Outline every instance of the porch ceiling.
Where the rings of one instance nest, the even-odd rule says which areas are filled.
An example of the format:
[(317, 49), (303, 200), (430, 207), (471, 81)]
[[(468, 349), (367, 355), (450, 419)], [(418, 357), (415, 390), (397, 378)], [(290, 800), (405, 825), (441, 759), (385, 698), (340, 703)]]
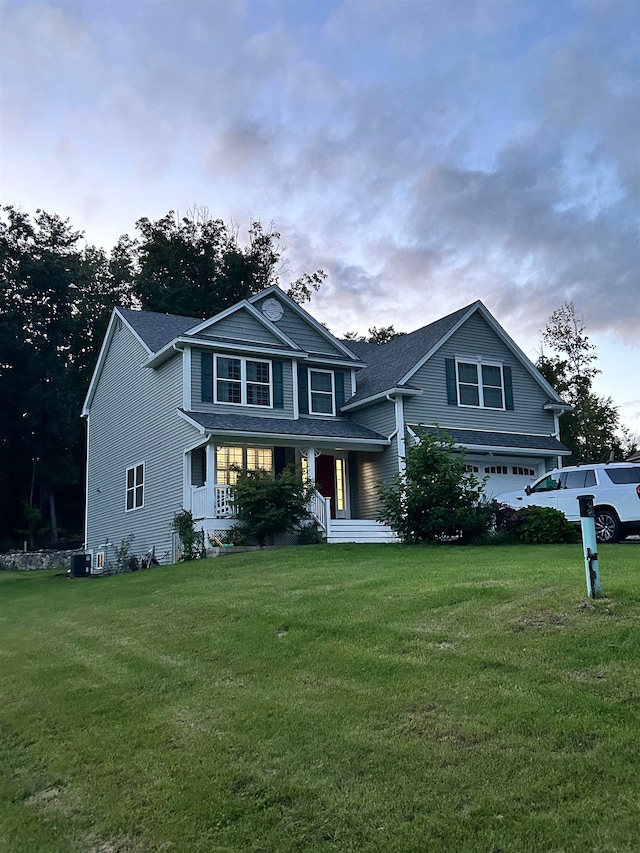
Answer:
[(203, 433), (237, 439), (245, 443), (258, 440), (266, 440), (286, 445), (298, 445), (303, 444), (321, 447), (346, 447), (357, 450), (380, 451), (391, 443), (386, 437), (346, 418), (327, 419), (304, 417), (293, 419), (249, 416), (249, 415), (208, 413), (179, 410), (180, 414)]

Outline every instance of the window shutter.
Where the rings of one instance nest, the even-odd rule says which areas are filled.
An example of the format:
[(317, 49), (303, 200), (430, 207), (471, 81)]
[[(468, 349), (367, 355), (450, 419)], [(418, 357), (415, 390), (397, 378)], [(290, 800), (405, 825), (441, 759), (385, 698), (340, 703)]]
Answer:
[(201, 352), (201, 396), (202, 402), (213, 402), (213, 354), (209, 352)]
[(283, 362), (279, 360), (272, 362), (273, 380), (274, 408), (280, 409), (284, 408), (283, 373)]
[(512, 380), (512, 374), (511, 367), (507, 366), (503, 366), (504, 387), (505, 395), (505, 408), (508, 410), (514, 410), (514, 404)]
[(335, 375), (336, 408), (336, 413), (340, 415), (340, 410), (345, 402), (345, 381), (344, 372), (336, 370)]
[(299, 410), (301, 414), (309, 414), (308, 397), (308, 372), (306, 367), (301, 368), (298, 364), (298, 398)]
[(458, 405), (455, 370), (455, 359), (445, 359), (446, 376), (447, 400), (448, 405)]

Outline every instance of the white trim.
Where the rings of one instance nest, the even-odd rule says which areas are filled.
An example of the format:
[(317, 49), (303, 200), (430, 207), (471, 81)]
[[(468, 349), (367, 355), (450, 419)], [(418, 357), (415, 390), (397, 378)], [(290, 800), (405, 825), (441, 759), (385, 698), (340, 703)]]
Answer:
[[(455, 355), (455, 372), (456, 388), (458, 401), (457, 405), (462, 408), (482, 409), (486, 409), (494, 411), (506, 411), (506, 400), (503, 363), (488, 359), (484, 360), (482, 356), (461, 356)], [(485, 366), (499, 368), (500, 374), (500, 387), (502, 402), (501, 407), (486, 406), (484, 400), (484, 379), (482, 369), (481, 368)], [(466, 403), (461, 403), (461, 385), (478, 387), (478, 404)], [(476, 383), (465, 382), (461, 382), (460, 378), (459, 367), (460, 364), (474, 366), (476, 370)], [(498, 386), (486, 386), (497, 389)]]
[(190, 346), (186, 346), (183, 351), (182, 360), (183, 404), (183, 408), (190, 411), (192, 407), (192, 350)]
[(394, 406), (396, 430), (398, 472), (404, 475), (406, 468), (406, 450), (405, 431), (404, 416), (403, 397), (399, 393), (394, 399)]
[(299, 404), (299, 385), (298, 383), (299, 379), (298, 375), (299, 367), (299, 363), (297, 359), (292, 359), (291, 363), (292, 367), (292, 381), (293, 403), (293, 416), (296, 420), (300, 417)]
[(175, 410), (180, 417), (181, 417), (188, 423), (196, 429), (202, 435), (206, 435), (208, 434), (204, 427), (199, 423), (192, 418), (179, 408)]
[[(242, 406), (246, 408), (263, 410), (274, 408), (273, 401), (273, 369), (272, 361), (268, 359), (258, 359), (247, 356), (235, 355), (230, 356), (223, 353), (215, 353), (213, 360), (213, 401), (215, 405), (234, 406)], [(240, 362), (240, 369), (241, 375), (239, 380), (231, 380), (224, 377), (218, 380), (218, 360), (224, 358)], [(218, 400), (218, 381), (240, 383), (241, 398), (239, 402), (222, 400)], [(268, 365), (269, 379), (268, 383), (249, 381), (247, 377), (247, 365), (248, 361)], [(262, 386), (269, 389), (269, 404), (247, 403), (249, 384)]]
[[(307, 367), (307, 383), (308, 409), (309, 415), (324, 417), (336, 417), (336, 412), (335, 374), (333, 370), (328, 370), (320, 368)], [(331, 381), (331, 390), (327, 391), (312, 389), (311, 384), (311, 377), (312, 373), (325, 374), (329, 374)], [(331, 412), (322, 412), (314, 411), (312, 407), (313, 394), (319, 394), (325, 397), (330, 396), (331, 402)]]
[(545, 391), (551, 399), (565, 405), (557, 393), (518, 346), (497, 321), (480, 300), (472, 304), (460, 319), (401, 379), (398, 384), (403, 385), (445, 344), (474, 313), (478, 312), (510, 351), (521, 363), (534, 379)]
[[(147, 478), (145, 460), (142, 460), (126, 467), (125, 476), (125, 513), (133, 512), (139, 509), (144, 508), (145, 504), (146, 480)], [(142, 485), (142, 503), (136, 506), (136, 501), (137, 497), (136, 492)], [(128, 487), (128, 473), (133, 470), (134, 472), (134, 483), (132, 487)], [(137, 483), (137, 469), (142, 466), (142, 484)], [(128, 495), (131, 490), (133, 498), (133, 506), (128, 508)]]
[(86, 444), (85, 473), (85, 507), (84, 530), (84, 547), (88, 548), (88, 530), (89, 508), (89, 472), (90, 462), (89, 458), (90, 448), (90, 416), (87, 411), (86, 418)]
[(276, 285), (274, 285), (249, 298), (249, 302), (253, 303), (266, 298), (269, 294), (277, 294), (278, 298), (284, 302), (290, 309), (296, 313), (307, 322), (329, 342), (345, 354), (353, 361), (360, 361), (357, 356), (336, 338), (321, 324), (316, 320), (302, 308), (283, 291)]
[(371, 396), (355, 402), (345, 404), (340, 411), (348, 411), (357, 409), (386, 399), (392, 395), (415, 396), (420, 396), (424, 394), (423, 390), (419, 389), (394, 387)]
[(252, 305), (250, 301), (245, 299), (228, 308), (223, 311), (187, 330), (185, 334), (190, 336), (194, 336), (222, 320), (243, 309), (248, 311), (260, 324), (281, 341), (294, 349), (298, 349), (298, 345)]
[[(292, 351), (288, 349), (280, 349), (267, 345), (262, 345), (250, 342), (235, 343), (211, 338), (204, 338), (188, 337), (181, 335), (176, 338), (150, 357), (145, 364), (146, 367), (155, 368), (159, 366), (183, 346), (189, 346), (217, 351), (221, 350), (246, 353), (269, 357), (279, 357), (292, 358)], [(303, 359), (308, 358), (309, 354), (299, 349), (295, 349), (295, 357)]]

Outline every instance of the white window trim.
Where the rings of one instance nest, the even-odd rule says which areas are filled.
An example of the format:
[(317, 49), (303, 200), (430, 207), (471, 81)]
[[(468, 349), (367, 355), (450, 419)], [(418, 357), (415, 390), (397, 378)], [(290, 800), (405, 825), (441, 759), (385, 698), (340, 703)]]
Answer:
[[(262, 410), (269, 409), (273, 409), (274, 405), (273, 375), (272, 362), (271, 360), (235, 355), (228, 355), (221, 353), (215, 353), (214, 358), (213, 395), (214, 402), (219, 405), (232, 406), (243, 405), (241, 406)], [(241, 393), (241, 399), (240, 403), (231, 402), (218, 399), (218, 358), (223, 358), (240, 361), (241, 371), (241, 377), (239, 381)], [(268, 365), (269, 373), (269, 405), (263, 405), (247, 402), (247, 362), (254, 362)], [(260, 383), (249, 381), (249, 384), (253, 384), (267, 386), (267, 383)], [(229, 380), (224, 377), (220, 377), (221, 381), (225, 381), (238, 382), (238, 380)]]
[[(335, 375), (334, 371), (314, 368), (308, 368), (308, 406), (309, 414), (320, 417), (335, 417), (336, 413)], [(311, 377), (313, 373), (321, 373), (330, 375), (331, 379), (331, 392), (312, 390), (312, 384)], [(312, 394), (321, 394), (328, 397), (330, 393), (332, 410), (331, 412), (314, 412), (312, 402)]]
[[(456, 388), (458, 399), (458, 405), (462, 407), (475, 409), (480, 408), (486, 409), (490, 411), (506, 411), (506, 401), (503, 363), (491, 360), (486, 360), (481, 357), (461, 357), (455, 356), (455, 372)], [(500, 374), (502, 403), (502, 407), (486, 406), (484, 402), (484, 394), (482, 376), (482, 366), (495, 367), (500, 369)], [(472, 365), (476, 366), (476, 375), (479, 400), (479, 405), (475, 405), (461, 402), (460, 385), (467, 386), (475, 383), (461, 383), (459, 376), (459, 364)], [(489, 386), (496, 389), (499, 386)]]
[[(215, 485), (231, 485), (228, 483), (224, 483), (219, 479), (221, 472), (229, 472), (228, 468), (221, 468), (218, 464), (218, 451), (229, 448), (238, 449), (242, 450), (242, 461), (241, 468), (246, 469), (248, 460), (248, 451), (252, 450), (269, 451), (271, 455), (271, 474), (274, 474), (275, 456), (274, 447), (270, 445), (257, 445), (249, 444), (245, 445), (227, 444), (215, 445), (214, 465), (215, 463)], [(250, 470), (262, 470), (260, 469), (247, 469)]]
[[(138, 509), (144, 508), (146, 485), (146, 466), (144, 461), (140, 461), (132, 465), (127, 467), (125, 474), (125, 512), (133, 512)], [(141, 466), (142, 468), (142, 502), (140, 505), (136, 505), (136, 491), (138, 487), (136, 480), (136, 469)], [(134, 473), (134, 486), (130, 489), (128, 485), (129, 473), (132, 469)], [(127, 498), (130, 490), (133, 492), (133, 506), (130, 508), (127, 506), (128, 502)]]

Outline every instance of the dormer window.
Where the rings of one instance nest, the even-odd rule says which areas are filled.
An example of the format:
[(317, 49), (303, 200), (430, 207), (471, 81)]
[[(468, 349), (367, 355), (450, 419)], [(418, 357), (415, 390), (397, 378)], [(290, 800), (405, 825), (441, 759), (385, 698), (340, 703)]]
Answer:
[(267, 361), (250, 359), (243, 357), (216, 356), (214, 384), (215, 392), (215, 402), (251, 406), (272, 407), (272, 380), (271, 363)]

